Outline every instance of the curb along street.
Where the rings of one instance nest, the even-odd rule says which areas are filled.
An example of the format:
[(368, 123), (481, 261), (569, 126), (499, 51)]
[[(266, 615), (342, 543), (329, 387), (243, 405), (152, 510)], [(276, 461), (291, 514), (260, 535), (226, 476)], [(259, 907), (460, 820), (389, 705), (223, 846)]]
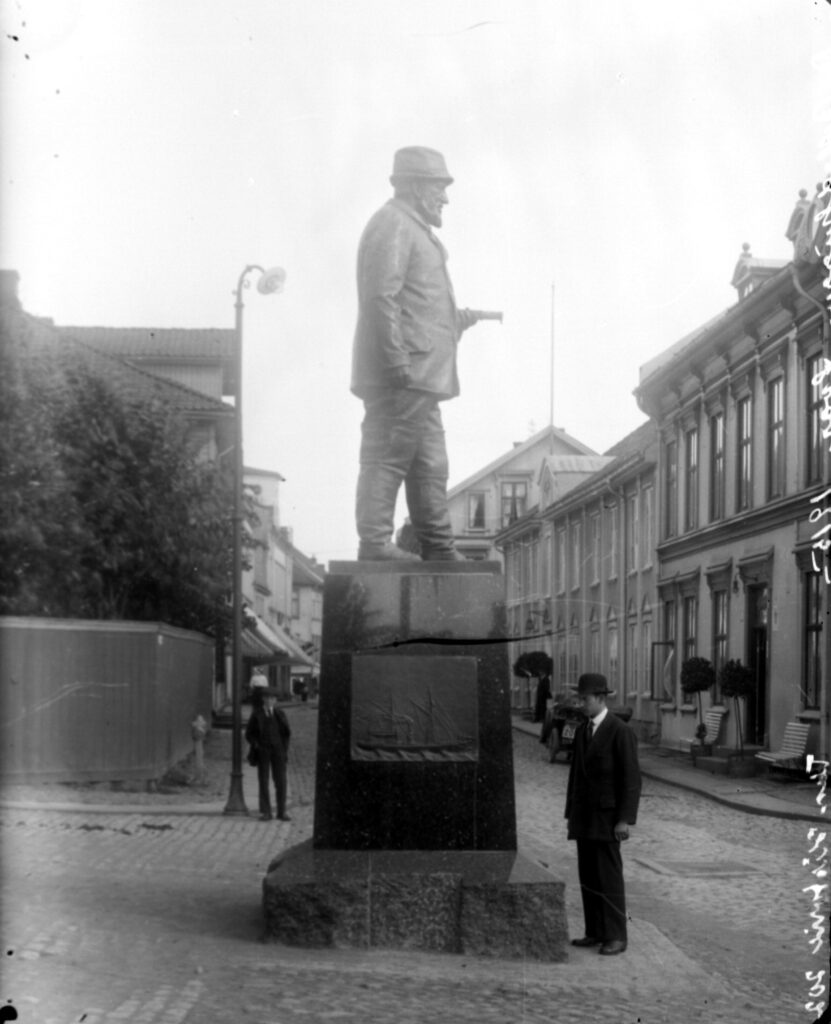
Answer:
[[(828, 822), (829, 816), (822, 811), (823, 804), (818, 783), (812, 781), (806, 776), (804, 781), (772, 778), (765, 774), (745, 779), (738, 779), (716, 774), (693, 767), (689, 757), (640, 744), (639, 755), (642, 775), (701, 795), (725, 805), (747, 813), (797, 820)], [(514, 729), (539, 738), (540, 725), (516, 716), (512, 720)]]

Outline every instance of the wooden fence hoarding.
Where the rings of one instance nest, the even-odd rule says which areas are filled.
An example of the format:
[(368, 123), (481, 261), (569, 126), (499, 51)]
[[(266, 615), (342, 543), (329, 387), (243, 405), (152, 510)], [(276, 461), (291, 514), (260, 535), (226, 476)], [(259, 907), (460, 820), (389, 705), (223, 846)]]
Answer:
[(210, 723), (214, 664), (213, 642), (203, 635), (157, 623), (0, 617), (0, 774), (8, 781), (105, 781), (158, 778), (192, 749), (191, 723), (199, 713)]

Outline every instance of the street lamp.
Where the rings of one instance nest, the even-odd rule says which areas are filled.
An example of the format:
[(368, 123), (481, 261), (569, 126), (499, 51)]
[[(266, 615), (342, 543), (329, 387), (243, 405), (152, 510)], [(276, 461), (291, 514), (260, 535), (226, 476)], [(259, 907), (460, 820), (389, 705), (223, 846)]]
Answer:
[(249, 264), (242, 270), (235, 292), (235, 418), (234, 465), (233, 483), (234, 492), (232, 526), (233, 532), (233, 623), (232, 718), (232, 768), (229, 793), (224, 814), (248, 815), (243, 792), (241, 717), (242, 667), (242, 535), (244, 518), (242, 496), (243, 487), (242, 400), (242, 357), (243, 289), (250, 287), (248, 276), (252, 271), (260, 271), (256, 289), (262, 294), (272, 294), (282, 291), (285, 280), (285, 271), (278, 267), (267, 270), (257, 264)]

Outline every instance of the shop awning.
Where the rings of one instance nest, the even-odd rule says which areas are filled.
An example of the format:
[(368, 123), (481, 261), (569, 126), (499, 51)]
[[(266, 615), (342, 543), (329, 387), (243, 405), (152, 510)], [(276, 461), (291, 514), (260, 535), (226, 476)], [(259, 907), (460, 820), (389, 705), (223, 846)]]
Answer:
[(286, 652), (279, 650), (259, 635), (258, 631), (252, 628), (244, 628), (241, 634), (242, 652), (244, 657), (261, 661), (265, 663), (273, 661), (285, 660)]
[(313, 666), (314, 662), (302, 649), (297, 642), (286, 633), (281, 627), (270, 625), (246, 609), (246, 616), (249, 621), (253, 620), (253, 624), (244, 628), (242, 634), (243, 656), (259, 660), (264, 664), (280, 662), (287, 662), (291, 665)]

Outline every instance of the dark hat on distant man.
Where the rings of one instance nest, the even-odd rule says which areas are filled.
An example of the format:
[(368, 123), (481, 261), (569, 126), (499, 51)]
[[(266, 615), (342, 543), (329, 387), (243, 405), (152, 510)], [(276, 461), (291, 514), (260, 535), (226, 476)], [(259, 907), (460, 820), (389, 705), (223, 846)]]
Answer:
[(586, 673), (579, 676), (577, 689), (579, 697), (594, 694), (603, 694), (607, 695), (613, 692), (609, 689), (607, 680), (605, 676), (599, 673)]
[(434, 149), (421, 146), (410, 146), (397, 150), (394, 156), (393, 172), (389, 180), (394, 185), (403, 180), (413, 178), (434, 179), (450, 185), (455, 180), (449, 175), (443, 155)]

